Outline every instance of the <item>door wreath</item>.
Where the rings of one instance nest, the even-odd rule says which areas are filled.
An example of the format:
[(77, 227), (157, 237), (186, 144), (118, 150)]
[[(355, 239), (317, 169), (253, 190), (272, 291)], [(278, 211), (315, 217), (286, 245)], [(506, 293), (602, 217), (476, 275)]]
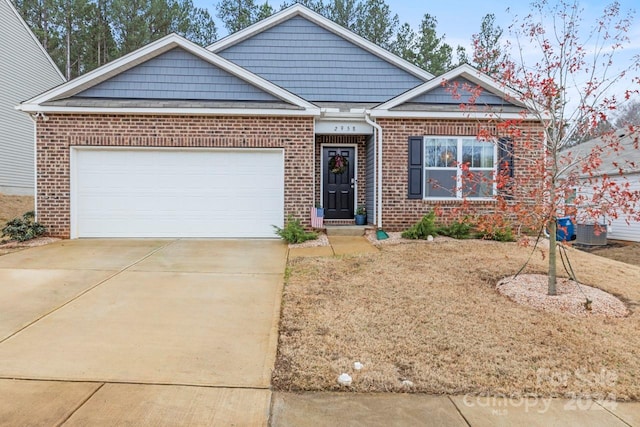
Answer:
[(329, 169), (331, 173), (337, 174), (341, 174), (345, 172), (348, 167), (348, 160), (343, 156), (338, 154), (332, 157), (329, 161)]

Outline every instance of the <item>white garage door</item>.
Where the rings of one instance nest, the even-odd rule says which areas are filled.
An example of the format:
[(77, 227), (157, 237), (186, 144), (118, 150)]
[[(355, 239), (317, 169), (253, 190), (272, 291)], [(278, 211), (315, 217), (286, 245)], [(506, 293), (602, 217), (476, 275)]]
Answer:
[(283, 150), (121, 149), (71, 149), (71, 205), (72, 237), (275, 237), (272, 225), (282, 226), (284, 213), (284, 191)]

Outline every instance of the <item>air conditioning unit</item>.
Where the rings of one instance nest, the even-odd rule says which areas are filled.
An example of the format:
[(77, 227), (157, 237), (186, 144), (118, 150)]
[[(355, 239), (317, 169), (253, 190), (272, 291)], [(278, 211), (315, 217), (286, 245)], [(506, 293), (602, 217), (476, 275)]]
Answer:
[(607, 224), (582, 224), (578, 223), (576, 227), (576, 239), (575, 243), (590, 246), (605, 246), (607, 243)]

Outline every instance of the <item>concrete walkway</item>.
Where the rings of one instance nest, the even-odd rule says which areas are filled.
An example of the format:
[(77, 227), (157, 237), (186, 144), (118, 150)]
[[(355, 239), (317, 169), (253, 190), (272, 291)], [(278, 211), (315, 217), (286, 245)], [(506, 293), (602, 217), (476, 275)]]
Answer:
[(385, 393), (371, 394), (339, 393), (274, 393), (272, 402), (271, 425), (280, 427), (363, 426), (428, 426), (451, 427), (535, 426), (616, 427), (640, 426), (640, 402), (627, 403), (615, 402), (600, 403), (589, 400), (547, 399), (512, 399), (463, 396), (435, 396), (416, 394), (401, 394)]
[(267, 425), (270, 400), (270, 377), (276, 354), (278, 317), (286, 258), (286, 245), (278, 241), (171, 240), (76, 240), (60, 242), (0, 257), (0, 425), (223, 425)]

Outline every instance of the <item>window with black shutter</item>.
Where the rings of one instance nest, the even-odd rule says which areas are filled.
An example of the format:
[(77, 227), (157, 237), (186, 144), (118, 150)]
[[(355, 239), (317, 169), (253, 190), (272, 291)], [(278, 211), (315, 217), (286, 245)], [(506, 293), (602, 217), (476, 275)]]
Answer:
[(408, 138), (408, 199), (491, 199), (499, 192), (510, 190), (510, 183), (513, 176), (513, 157), (512, 140), (505, 138), (493, 142), (465, 136), (414, 136)]

